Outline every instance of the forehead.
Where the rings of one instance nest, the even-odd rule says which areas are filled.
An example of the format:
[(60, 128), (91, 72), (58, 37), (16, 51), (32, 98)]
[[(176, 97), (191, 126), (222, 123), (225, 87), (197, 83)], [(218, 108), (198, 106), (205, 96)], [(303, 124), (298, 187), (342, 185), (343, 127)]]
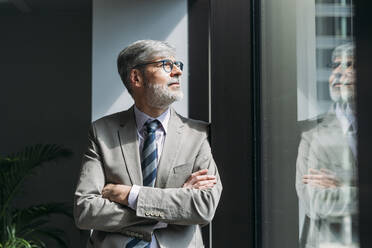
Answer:
[(338, 56), (334, 58), (334, 61), (340, 62), (347, 61), (354, 61), (354, 57), (350, 56)]
[(174, 61), (175, 59), (176, 58), (172, 55), (168, 55), (170, 56), (158, 56), (153, 59), (153, 61), (162, 60), (170, 60)]

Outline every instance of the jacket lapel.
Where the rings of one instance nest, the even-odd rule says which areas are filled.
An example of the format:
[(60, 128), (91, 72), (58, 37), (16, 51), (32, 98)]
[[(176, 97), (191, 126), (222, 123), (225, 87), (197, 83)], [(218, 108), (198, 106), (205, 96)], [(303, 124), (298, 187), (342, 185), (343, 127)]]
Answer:
[(337, 154), (338, 156), (342, 156), (345, 162), (349, 162), (347, 164), (355, 167), (356, 158), (352, 150), (350, 141), (348, 139), (348, 134), (344, 134), (342, 127), (339, 120), (334, 112), (330, 112), (326, 118), (325, 116), (323, 123), (321, 123), (321, 127), (327, 131), (327, 133), (331, 135), (329, 136), (320, 137), (323, 139), (323, 144), (334, 144), (336, 145), (331, 145), (327, 147), (329, 154)]
[(175, 111), (171, 108), (169, 124), (168, 125), (168, 129), (166, 134), (165, 141), (161, 157), (158, 165), (157, 176), (155, 187), (161, 188), (165, 187), (172, 168), (173, 168), (175, 162), (181, 147), (181, 140), (182, 132), (184, 125), (180, 118)]
[(125, 113), (121, 121), (120, 127), (118, 131), (119, 139), (127, 170), (132, 184), (141, 185), (143, 184), (139, 151), (139, 143), (137, 137), (137, 131), (133, 106), (127, 111)]

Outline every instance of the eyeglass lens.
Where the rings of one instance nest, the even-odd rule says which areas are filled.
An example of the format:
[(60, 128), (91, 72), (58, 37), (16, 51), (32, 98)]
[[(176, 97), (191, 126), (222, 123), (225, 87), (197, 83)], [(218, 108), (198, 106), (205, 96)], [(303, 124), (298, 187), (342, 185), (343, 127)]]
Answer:
[(347, 68), (353, 65), (352, 61), (347, 61), (346, 63), (336, 62), (331, 63), (330, 66), (332, 69), (336, 69), (337, 68), (341, 65), (342, 65), (342, 64), (346, 66), (346, 68)]
[(163, 63), (163, 67), (166, 72), (171, 72), (173, 68), (173, 65), (176, 65), (182, 72), (183, 68), (183, 63), (179, 61), (176, 61), (174, 62), (170, 60), (166, 60), (162, 61)]

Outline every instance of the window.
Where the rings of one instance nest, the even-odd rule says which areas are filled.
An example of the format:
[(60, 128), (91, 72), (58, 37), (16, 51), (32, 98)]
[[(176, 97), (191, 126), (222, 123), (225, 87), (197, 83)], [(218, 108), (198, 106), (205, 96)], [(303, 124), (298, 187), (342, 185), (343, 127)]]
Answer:
[(262, 199), (263, 209), (262, 240), (263, 247), (346, 248), (359, 247), (358, 226), (357, 149), (356, 145), (357, 119), (355, 107), (355, 51), (353, 33), (353, 2), (349, 0), (319, 0), (305, 1), (285, 0), (281, 1), (271, 0), (262, 0), (261, 4), (262, 50), (262, 97)]

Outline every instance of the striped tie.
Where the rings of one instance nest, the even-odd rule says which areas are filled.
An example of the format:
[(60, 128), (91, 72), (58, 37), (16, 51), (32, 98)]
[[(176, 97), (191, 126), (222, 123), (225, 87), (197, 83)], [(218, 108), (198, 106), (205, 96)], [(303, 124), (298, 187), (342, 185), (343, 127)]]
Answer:
[(143, 180), (143, 186), (147, 186), (154, 187), (155, 183), (157, 168), (157, 158), (158, 156), (157, 151), (155, 131), (156, 131), (160, 124), (158, 120), (152, 120), (154, 121), (149, 122), (151, 121), (146, 122), (145, 127), (146, 125), (147, 136), (144, 142), (142, 153), (142, 163), (141, 161)]
[[(157, 160), (158, 156), (157, 152), (156, 137), (155, 133), (160, 124), (158, 120), (154, 120), (152, 121), (148, 120), (145, 124), (147, 134), (146, 138), (144, 142), (142, 153), (142, 161), (141, 163), (143, 179), (143, 186), (147, 186), (154, 187), (156, 178), (157, 168)], [(133, 238), (129, 239), (129, 243), (127, 243), (126, 248), (150, 248), (150, 243), (137, 238)]]

